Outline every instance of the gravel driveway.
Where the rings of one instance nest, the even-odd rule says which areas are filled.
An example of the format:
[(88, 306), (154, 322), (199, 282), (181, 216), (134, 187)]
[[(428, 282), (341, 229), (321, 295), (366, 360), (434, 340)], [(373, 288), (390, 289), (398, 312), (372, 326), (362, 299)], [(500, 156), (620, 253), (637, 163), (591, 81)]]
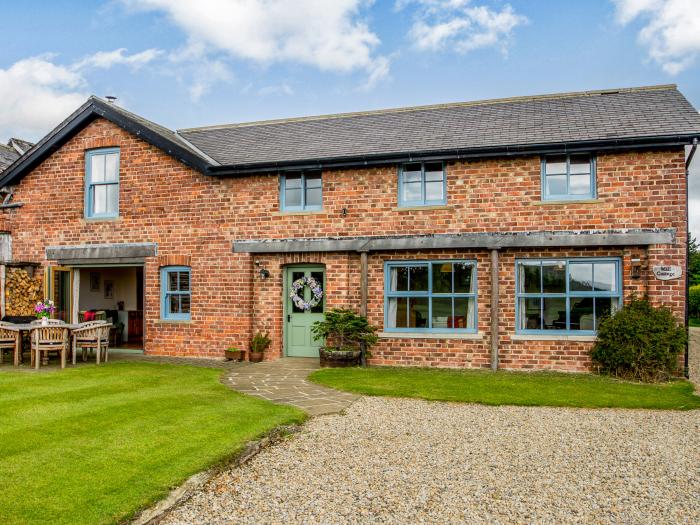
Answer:
[(498, 407), (364, 397), (352, 405), (346, 414), (313, 418), (300, 433), (281, 444), (265, 450), (243, 467), (224, 472), (166, 518), (168, 524), (199, 523), (324, 523), (648, 523), (700, 523), (700, 412), (690, 412)]

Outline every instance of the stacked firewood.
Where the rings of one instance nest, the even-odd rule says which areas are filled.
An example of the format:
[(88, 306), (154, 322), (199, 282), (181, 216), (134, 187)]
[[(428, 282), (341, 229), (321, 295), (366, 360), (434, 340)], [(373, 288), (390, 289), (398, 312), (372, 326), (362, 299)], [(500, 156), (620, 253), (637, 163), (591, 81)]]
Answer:
[(34, 308), (37, 302), (43, 300), (43, 291), (40, 277), (31, 277), (27, 271), (21, 268), (10, 268), (6, 269), (5, 291), (6, 297), (6, 315), (19, 316), (34, 315)]

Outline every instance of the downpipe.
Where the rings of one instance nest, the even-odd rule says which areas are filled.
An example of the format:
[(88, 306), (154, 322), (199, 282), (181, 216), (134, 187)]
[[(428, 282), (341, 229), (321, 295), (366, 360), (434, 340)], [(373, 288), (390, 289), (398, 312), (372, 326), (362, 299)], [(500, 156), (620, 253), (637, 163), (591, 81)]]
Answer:
[(686, 214), (687, 228), (686, 251), (685, 286), (685, 325), (686, 337), (684, 361), (684, 377), (689, 379), (689, 339), (690, 335), (689, 330), (689, 302), (690, 298), (689, 293), (689, 278), (690, 248), (690, 215), (689, 196), (690, 174), (690, 165), (697, 150), (698, 142), (698, 138), (693, 138), (691, 149), (685, 163), (686, 175)]

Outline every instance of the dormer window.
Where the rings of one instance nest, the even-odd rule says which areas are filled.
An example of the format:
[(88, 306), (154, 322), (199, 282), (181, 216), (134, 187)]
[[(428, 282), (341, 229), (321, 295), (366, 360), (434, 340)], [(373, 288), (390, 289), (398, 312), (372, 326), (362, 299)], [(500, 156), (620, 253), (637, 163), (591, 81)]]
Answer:
[(88, 151), (86, 155), (86, 168), (85, 179), (86, 183), (85, 196), (85, 218), (109, 218), (118, 217), (119, 213), (119, 148), (106, 148)]

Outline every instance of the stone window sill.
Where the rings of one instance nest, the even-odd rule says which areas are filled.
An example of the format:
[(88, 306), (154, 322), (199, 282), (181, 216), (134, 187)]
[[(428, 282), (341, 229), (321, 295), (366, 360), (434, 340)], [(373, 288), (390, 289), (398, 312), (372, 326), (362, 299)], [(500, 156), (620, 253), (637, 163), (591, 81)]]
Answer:
[(176, 319), (160, 319), (155, 323), (157, 324), (172, 325), (189, 325), (194, 324), (194, 321), (190, 320)]
[(605, 199), (582, 199), (580, 200), (543, 200), (530, 203), (536, 206), (561, 205), (569, 205), (592, 204), (601, 204), (606, 202)]
[(511, 341), (571, 341), (594, 342), (598, 338), (594, 335), (576, 335), (554, 334), (549, 335), (547, 334), (517, 334), (510, 337)]
[(273, 212), (271, 216), (277, 216), (300, 215), (313, 215), (326, 214), (327, 210), (322, 209), (320, 210), (309, 210), (287, 211), (283, 211)]
[(479, 333), (442, 333), (410, 332), (378, 332), (377, 334), (379, 338), (384, 339), (449, 339), (472, 340), (483, 340), (483, 334)]
[(100, 217), (93, 218), (83, 217), (81, 220), (82, 223), (85, 224), (101, 222), (118, 222), (122, 220), (122, 216), (118, 216), (116, 217), (104, 217), (100, 218)]
[(453, 208), (451, 205), (445, 204), (443, 205), (437, 205), (415, 206), (398, 206), (393, 208), (392, 211), (408, 211), (431, 210), (448, 210)]

